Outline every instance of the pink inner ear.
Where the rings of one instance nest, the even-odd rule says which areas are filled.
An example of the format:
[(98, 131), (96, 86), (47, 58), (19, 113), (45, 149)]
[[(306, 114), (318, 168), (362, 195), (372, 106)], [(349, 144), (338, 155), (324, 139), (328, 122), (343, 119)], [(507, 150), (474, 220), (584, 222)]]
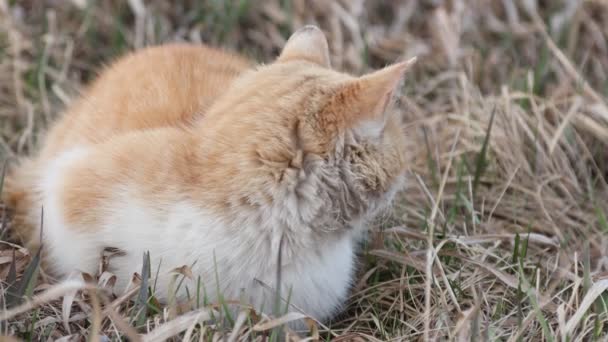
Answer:
[(387, 111), (393, 97), (394, 91), (394, 89), (385, 94), (383, 97), (382, 101), (379, 103), (381, 104), (380, 111), (377, 115), (383, 115)]

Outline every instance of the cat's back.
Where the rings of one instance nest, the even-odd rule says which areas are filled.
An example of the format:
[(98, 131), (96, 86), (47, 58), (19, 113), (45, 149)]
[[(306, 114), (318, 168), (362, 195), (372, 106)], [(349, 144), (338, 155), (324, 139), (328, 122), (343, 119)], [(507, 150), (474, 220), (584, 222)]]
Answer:
[(245, 58), (229, 52), (201, 45), (175, 43), (146, 48), (129, 54), (120, 58), (102, 70), (96, 80), (84, 91), (83, 95), (70, 106), (50, 130), (42, 153), (51, 156), (73, 145), (102, 142), (113, 136), (136, 130), (188, 124), (205, 112), (239, 74), (251, 66), (251, 62)]
[(98, 77), (85, 89), (82, 95), (68, 106), (52, 125), (44, 138), (39, 154), (30, 158), (25, 158), (8, 173), (1, 199), (13, 210), (13, 218), (17, 228), (14, 232), (21, 240), (28, 241), (32, 237), (32, 232), (39, 222), (38, 212), (30, 209), (37, 204), (37, 180), (53, 160), (75, 148), (104, 142), (131, 132), (157, 128), (186, 126), (204, 114), (229, 86), (235, 78), (252, 65), (250, 61), (236, 54), (202, 45), (176, 43), (145, 48), (121, 57), (101, 70)]

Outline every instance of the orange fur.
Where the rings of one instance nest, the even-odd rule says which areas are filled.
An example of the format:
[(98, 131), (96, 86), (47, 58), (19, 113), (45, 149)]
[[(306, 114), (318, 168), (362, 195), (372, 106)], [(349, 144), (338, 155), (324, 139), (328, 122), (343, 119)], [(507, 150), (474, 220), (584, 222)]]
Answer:
[(79, 144), (102, 142), (113, 136), (129, 131), (171, 126), (188, 125), (206, 112), (215, 99), (219, 98), (235, 77), (252, 65), (242, 57), (208, 47), (183, 44), (172, 44), (147, 48), (121, 58), (101, 73), (99, 77), (67, 111), (50, 132), (43, 149), (43, 156), (51, 156), (64, 149)]
[[(253, 75), (238, 80), (229, 91), (239, 97), (221, 97), (197, 124), (186, 131), (175, 128), (166, 128), (145, 132), (135, 132), (102, 144), (87, 158), (74, 164), (64, 183), (62, 197), (68, 222), (81, 227), (93, 226), (91, 219), (103, 217), (103, 208), (100, 203), (110, 198), (115, 189), (108, 185), (132, 182), (139, 185), (138, 192), (149, 202), (160, 202), (157, 187), (168, 185), (221, 216), (226, 216), (243, 205), (255, 210), (258, 201), (269, 201), (269, 192), (260, 200), (260, 190), (272, 191), (271, 184), (293, 181), (294, 173), (299, 168), (297, 158), (318, 156), (322, 158), (334, 153), (336, 137), (361, 120), (357, 106), (369, 111), (369, 101), (356, 78), (326, 69), (313, 67), (307, 61), (292, 61), (288, 63), (259, 68), (265, 74), (261, 80)], [(390, 116), (383, 150), (361, 146), (354, 150), (352, 158), (361, 164), (367, 190), (379, 193), (386, 191), (389, 184), (402, 173), (405, 161), (403, 137), (398, 120), (395, 116)], [(360, 90), (353, 92), (347, 91), (354, 87)], [(393, 88), (385, 85), (387, 91)]]
[[(12, 231), (16, 238), (36, 249), (38, 237), (33, 234), (40, 221), (40, 210), (32, 209), (37, 205), (35, 185), (45, 167), (45, 163), (66, 149), (83, 145), (101, 143), (113, 137), (134, 131), (164, 127), (186, 127), (203, 115), (215, 100), (219, 98), (237, 76), (252, 65), (250, 61), (238, 55), (204, 46), (177, 43), (147, 48), (122, 57), (104, 69), (94, 81), (74, 103), (70, 105), (48, 132), (41, 150), (35, 158), (24, 158), (7, 177), (2, 199), (13, 212), (14, 227)], [(83, 196), (70, 203), (91, 202), (89, 197)]]

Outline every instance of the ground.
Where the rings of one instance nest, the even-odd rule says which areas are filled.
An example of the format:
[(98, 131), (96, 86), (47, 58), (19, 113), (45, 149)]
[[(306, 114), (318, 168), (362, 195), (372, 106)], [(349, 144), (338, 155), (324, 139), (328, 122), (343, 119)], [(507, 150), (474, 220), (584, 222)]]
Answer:
[[(338, 340), (590, 340), (607, 338), (608, 308), (603, 298), (608, 287), (608, 190), (606, 179), (608, 168), (608, 3), (601, 0), (443, 1), (349, 0), (183, 1), (64, 1), (0, 0), (0, 161), (35, 152), (37, 137), (105, 63), (127, 51), (168, 41), (202, 42), (238, 51), (262, 62), (272, 60), (294, 28), (314, 22), (328, 34), (334, 67), (356, 74), (416, 55), (420, 61), (408, 76), (400, 102), (412, 147), (407, 186), (390, 211), (373, 226), (371, 242), (360, 251), (360, 272), (345, 312), (328, 325), (313, 324), (310, 331), (298, 333), (299, 338)], [(222, 305), (196, 308), (157, 307), (153, 297), (148, 299), (146, 281), (135, 279), (136, 289), (122, 298), (108, 297), (94, 287), (77, 283), (52, 285), (40, 270), (38, 257), (6, 238), (12, 222), (0, 205), (1, 222), (0, 249), (0, 274), (3, 310), (0, 314), (0, 334), (27, 340), (104, 338), (214, 340), (223, 337), (233, 340), (282, 339), (274, 326), (293, 317), (263, 317), (245, 309), (237, 316), (208, 321), (211, 310), (222, 311)], [(92, 280), (104, 285), (107, 277)]]

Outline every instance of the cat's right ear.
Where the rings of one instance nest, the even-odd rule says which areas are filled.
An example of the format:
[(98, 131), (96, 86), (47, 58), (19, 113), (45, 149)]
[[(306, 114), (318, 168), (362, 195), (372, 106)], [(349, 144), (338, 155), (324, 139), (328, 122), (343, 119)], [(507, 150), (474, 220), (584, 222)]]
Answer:
[(307, 25), (298, 30), (290, 37), (277, 60), (278, 62), (282, 62), (292, 60), (304, 60), (315, 63), (321, 66), (329, 68), (330, 64), (329, 50), (327, 40), (323, 32), (318, 27), (311, 25)]
[(346, 123), (362, 136), (370, 138), (377, 138), (383, 131), (395, 99), (395, 95), (404, 77), (404, 73), (416, 62), (416, 57), (409, 60), (393, 64), (384, 68), (347, 82), (338, 90), (334, 96), (335, 100), (345, 112)]

